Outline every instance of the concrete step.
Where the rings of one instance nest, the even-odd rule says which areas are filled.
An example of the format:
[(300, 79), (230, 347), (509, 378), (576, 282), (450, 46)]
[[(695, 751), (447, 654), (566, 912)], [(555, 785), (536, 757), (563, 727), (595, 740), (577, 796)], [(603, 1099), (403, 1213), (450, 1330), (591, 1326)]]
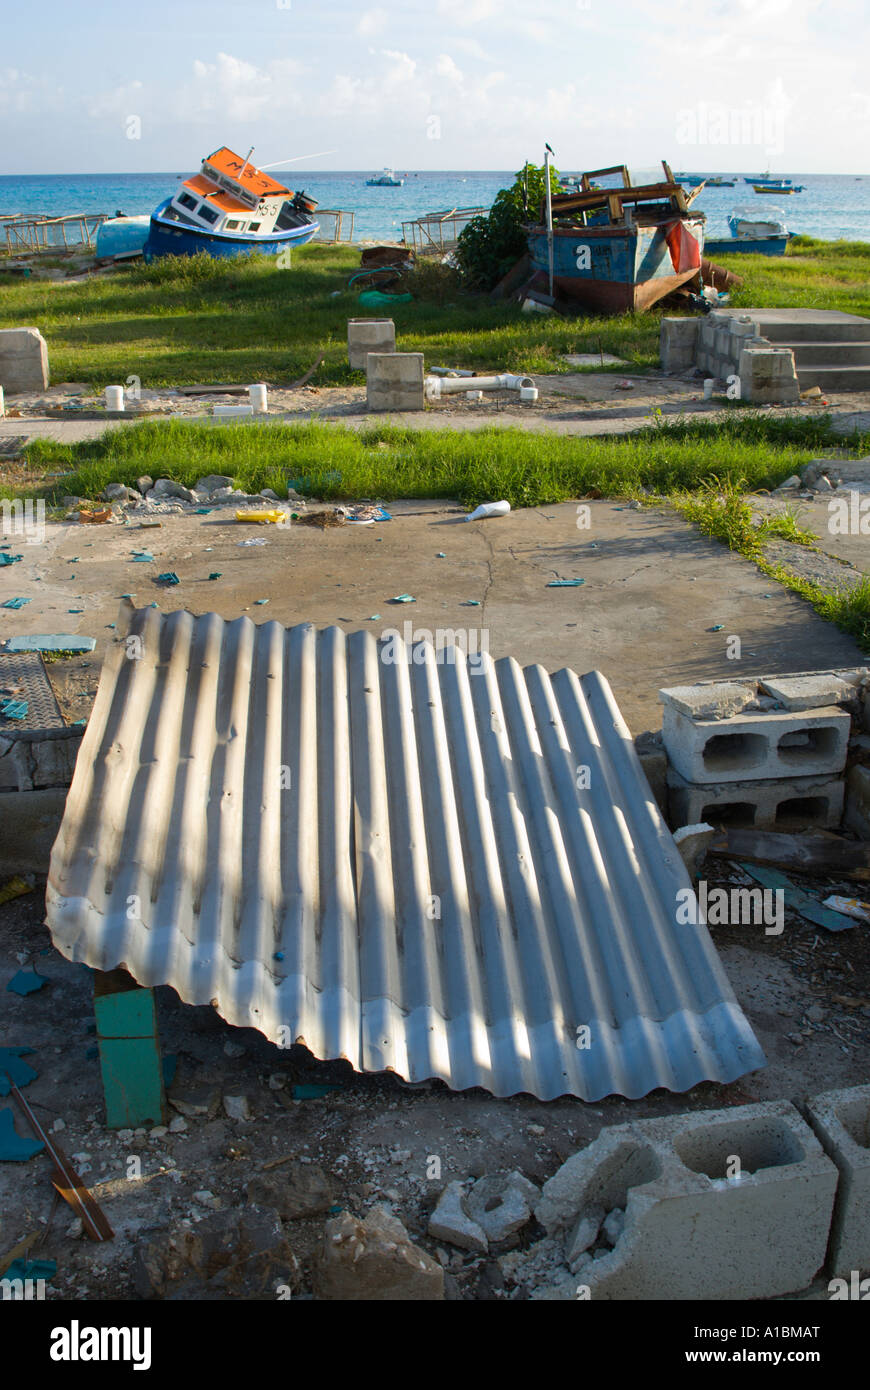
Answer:
[(857, 366), (870, 365), (870, 342), (797, 342), (777, 345), (791, 347), (798, 367), (811, 366)]
[(861, 343), (870, 343), (870, 320), (848, 315), (829, 319), (822, 318), (800, 321), (766, 317), (765, 311), (757, 311), (753, 316), (754, 321), (759, 322), (762, 335), (774, 343), (792, 345), (800, 342)]
[(870, 392), (870, 365), (862, 366), (815, 366), (798, 364), (797, 369), (800, 389), (805, 390), (812, 386), (817, 386), (824, 392), (840, 391), (845, 392)]

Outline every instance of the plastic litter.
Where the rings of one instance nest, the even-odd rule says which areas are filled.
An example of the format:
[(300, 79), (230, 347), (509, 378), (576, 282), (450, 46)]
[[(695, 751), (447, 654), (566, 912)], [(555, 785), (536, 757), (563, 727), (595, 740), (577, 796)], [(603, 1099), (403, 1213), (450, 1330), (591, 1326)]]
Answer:
[(558, 579), (547, 582), (546, 587), (578, 587), (585, 584), (585, 579), (581, 578), (576, 578), (572, 579)]
[(334, 1091), (342, 1089), (340, 1085), (330, 1084), (304, 1083), (295, 1083), (292, 1088), (293, 1099), (299, 1100), (323, 1098)]
[(262, 598), (254, 601), (257, 606), (260, 606), (268, 604), (270, 600), (267, 598)]
[(824, 907), (866, 923), (870, 923), (870, 903), (856, 899), (836, 895), (832, 895), (822, 901)]
[(15, 875), (0, 887), (0, 905), (10, 901), (17, 897), (22, 896), (34, 891), (34, 885), (21, 875)]
[(266, 540), (257, 538), (251, 538), (253, 539), (248, 539), (237, 542), (238, 546), (264, 546), (269, 543)]
[(506, 500), (482, 504), (464, 518), (469, 522), (487, 518), (507, 515), (511, 510), (510, 502)]
[(133, 562), (149, 563), (154, 561), (154, 555), (148, 551), (133, 551)]
[(27, 970), (21, 969), (10, 980), (7, 985), (7, 991), (13, 992), (23, 997), (36, 992), (43, 988), (48, 982), (47, 978), (40, 975), (32, 969)]
[(6, 609), (20, 609), (33, 600), (26, 597), (15, 596), (10, 598), (3, 602), (2, 607)]
[(416, 602), (415, 598), (409, 594), (400, 594), (389, 600), (390, 603), (403, 604)]
[(235, 511), (235, 518), (237, 522), (242, 522), (266, 524), (278, 524), (286, 519), (286, 513), (278, 508), (269, 510), (249, 511)]
[(165, 572), (157, 576), (156, 582), (169, 586), (179, 585), (180, 581), (179, 578), (175, 572)]
[(22, 554), (13, 555), (5, 552), (0, 552), (0, 567), (5, 567), (22, 560)]
[(6, 1097), (10, 1092), (10, 1081), (20, 1088), (26, 1086), (37, 1077), (38, 1073), (27, 1063), (21, 1060), (24, 1055), (34, 1055), (34, 1049), (26, 1046), (0, 1047), (0, 1097)]
[(706, 630), (709, 632), (716, 632), (720, 631), (724, 629), (724, 624), (716, 624)]
[(0, 1161), (26, 1161), (42, 1150), (44, 1146), (40, 1141), (20, 1136), (15, 1128), (13, 1115), (11, 1109), (2, 1109), (0, 1113)]
[(211, 572), (207, 578), (211, 581), (219, 580), (222, 576), (222, 572)]
[(53, 1279), (57, 1272), (57, 1263), (53, 1260), (26, 1260), (18, 1257), (10, 1263), (4, 1271), (2, 1276), (4, 1280), (29, 1280), (33, 1283), (38, 1281), (49, 1282)]
[(28, 702), (6, 699), (0, 701), (0, 715), (8, 719), (23, 719), (27, 716), (28, 710)]
[(460, 606), (481, 606), (479, 600), (469, 600), (460, 602)]

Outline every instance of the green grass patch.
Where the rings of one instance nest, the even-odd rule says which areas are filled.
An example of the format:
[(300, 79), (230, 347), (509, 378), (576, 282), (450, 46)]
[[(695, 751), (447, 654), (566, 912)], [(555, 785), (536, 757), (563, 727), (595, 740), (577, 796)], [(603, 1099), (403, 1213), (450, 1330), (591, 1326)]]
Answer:
[(170, 477), (189, 486), (208, 472), (233, 476), (236, 485), (254, 493), (268, 486), (282, 496), (288, 479), (302, 479), (311, 494), (335, 499), (453, 497), (470, 504), (506, 497), (514, 507), (548, 504), (583, 496), (635, 497), (644, 487), (660, 494), (679, 494), (701, 489), (708, 506), (723, 487), (737, 499), (744, 489), (773, 488), (816, 456), (821, 444), (830, 442), (829, 430), (816, 418), (775, 421), (773, 443), (752, 415), (744, 412), (718, 424), (653, 426), (629, 436), (575, 437), (498, 428), (464, 431), (377, 426), (355, 430), (322, 422), (216, 425), (201, 421), (147, 421), (106, 433), (97, 440), (70, 445), (37, 440), (27, 448), (29, 468), (73, 472), (73, 476), (47, 481), (41, 493), (52, 501), (70, 493), (94, 498), (109, 481), (135, 485), (137, 476)]

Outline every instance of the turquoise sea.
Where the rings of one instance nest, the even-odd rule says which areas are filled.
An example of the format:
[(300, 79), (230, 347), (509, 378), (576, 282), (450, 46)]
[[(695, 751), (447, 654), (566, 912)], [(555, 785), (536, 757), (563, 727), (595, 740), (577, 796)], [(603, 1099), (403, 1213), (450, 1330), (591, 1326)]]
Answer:
[[(461, 207), (489, 207), (498, 190), (514, 181), (511, 172), (395, 171), (406, 178), (402, 188), (368, 188), (365, 182), (372, 172), (311, 172), (302, 185), (325, 208), (355, 212), (354, 240), (400, 240), (402, 223), (431, 212)], [(786, 197), (758, 195), (741, 178), (734, 188), (706, 188), (695, 204), (708, 215), (708, 236), (727, 236), (727, 216), (733, 209), (747, 207), (769, 214), (772, 206), (783, 208), (791, 231), (828, 239), (870, 241), (870, 175), (818, 176), (789, 171), (784, 175), (807, 186), (804, 192)], [(0, 176), (0, 213), (40, 213), (53, 216), (83, 212), (132, 215), (148, 213), (175, 189), (180, 178), (194, 171), (175, 170), (163, 173)], [(634, 170), (635, 183), (662, 177), (660, 171)], [(299, 170), (284, 174), (289, 186), (299, 188)]]

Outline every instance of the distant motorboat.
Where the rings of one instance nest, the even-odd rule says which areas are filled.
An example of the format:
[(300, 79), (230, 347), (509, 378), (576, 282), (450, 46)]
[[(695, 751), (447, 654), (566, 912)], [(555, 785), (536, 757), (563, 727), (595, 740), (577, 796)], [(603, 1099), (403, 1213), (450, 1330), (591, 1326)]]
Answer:
[(707, 178), (706, 183), (708, 187), (734, 187), (736, 180), (727, 180), (719, 176), (714, 176)]
[(769, 173), (764, 175), (746, 179), (746, 183), (751, 183), (757, 193), (762, 192), (796, 193), (804, 190), (805, 186), (793, 184), (792, 179), (771, 177)]
[(318, 202), (303, 192), (294, 192), (250, 163), (250, 153), (245, 159), (223, 146), (202, 161), (200, 174), (182, 180), (175, 194), (163, 201), (151, 215), (149, 233), (143, 250), (146, 262), (168, 255), (192, 255), (202, 251), (217, 258), (255, 252), (273, 254), (308, 241), (317, 233), (320, 224), (312, 217)]
[(366, 180), (366, 186), (375, 187), (401, 187), (404, 183), (404, 178), (397, 177), (394, 171), (386, 167), (381, 175)]
[(793, 234), (788, 230), (783, 209), (772, 207), (768, 209), (769, 215), (762, 217), (753, 209), (734, 210), (728, 219), (730, 238), (705, 239), (705, 254), (709, 257), (737, 252), (768, 255), (783, 255), (787, 245)]

